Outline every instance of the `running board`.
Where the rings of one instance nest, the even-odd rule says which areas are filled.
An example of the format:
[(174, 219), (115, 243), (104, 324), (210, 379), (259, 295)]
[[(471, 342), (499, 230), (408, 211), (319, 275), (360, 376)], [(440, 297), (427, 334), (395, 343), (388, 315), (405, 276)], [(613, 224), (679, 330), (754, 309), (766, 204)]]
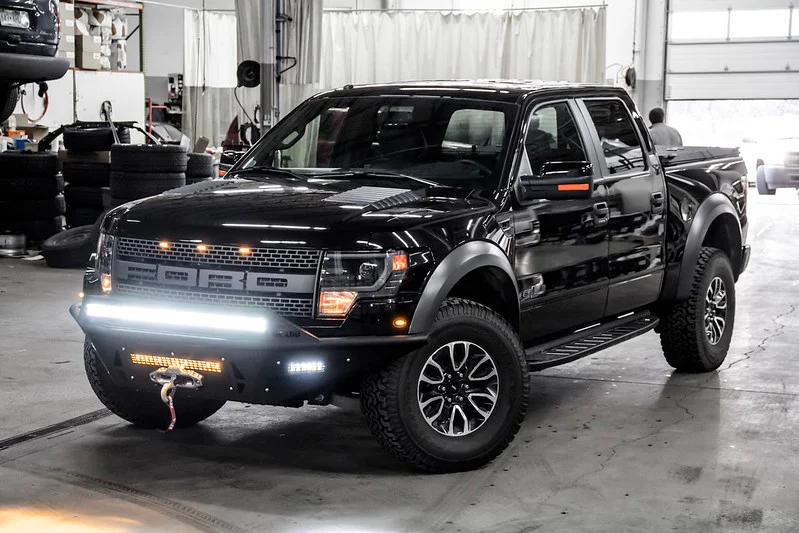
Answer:
[(537, 371), (574, 361), (638, 336), (651, 330), (657, 326), (659, 319), (644, 311), (578, 331), (568, 336), (549, 343), (531, 347), (525, 350), (530, 372)]

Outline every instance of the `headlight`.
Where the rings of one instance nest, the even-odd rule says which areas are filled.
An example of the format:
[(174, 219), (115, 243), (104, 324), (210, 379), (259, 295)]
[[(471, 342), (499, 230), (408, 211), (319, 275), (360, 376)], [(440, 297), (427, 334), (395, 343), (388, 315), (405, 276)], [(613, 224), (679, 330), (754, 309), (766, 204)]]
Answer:
[(327, 252), (323, 260), (319, 282), (320, 294), (318, 309), (318, 317), (345, 317), (360, 294), (374, 297), (393, 296), (397, 291), (408, 266), (408, 259), (405, 252), (376, 253), (359, 253)]
[(110, 293), (112, 290), (111, 270), (113, 258), (113, 253), (115, 241), (115, 237), (105, 233), (101, 233), (98, 241), (97, 258), (97, 272), (99, 276), (102, 290), (105, 293)]

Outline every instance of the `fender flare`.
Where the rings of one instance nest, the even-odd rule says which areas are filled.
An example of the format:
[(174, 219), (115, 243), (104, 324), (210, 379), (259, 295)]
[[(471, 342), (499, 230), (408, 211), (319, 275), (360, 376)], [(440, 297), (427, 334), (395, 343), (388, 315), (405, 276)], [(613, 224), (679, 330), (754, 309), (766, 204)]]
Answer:
[[(736, 222), (739, 236), (739, 242), (743, 243), (739, 216), (732, 203), (727, 196), (720, 192), (716, 192), (707, 197), (699, 206), (689, 230), (679, 270), (679, 275), (673, 288), (674, 299), (683, 300), (688, 298), (693, 280), (693, 276), (689, 274), (695, 270), (702, 245), (709, 229), (715, 220), (724, 215), (731, 215)], [(731, 257), (734, 271), (737, 279), (737, 267), (740, 263), (740, 254), (739, 258)], [(670, 294), (667, 287), (663, 294)], [(731, 252), (736, 253), (735, 248)], [(738, 255), (742, 252), (737, 250)]]
[(413, 334), (419, 334), (427, 332), (432, 324), (440, 307), (453, 287), (465, 276), (476, 269), (484, 267), (496, 267), (504, 271), (513, 285), (518, 307), (518, 287), (513, 269), (507, 256), (496, 244), (488, 241), (471, 241), (456, 248), (446, 256), (442, 262), (437, 266), (425, 286), (417, 304), (408, 333)]

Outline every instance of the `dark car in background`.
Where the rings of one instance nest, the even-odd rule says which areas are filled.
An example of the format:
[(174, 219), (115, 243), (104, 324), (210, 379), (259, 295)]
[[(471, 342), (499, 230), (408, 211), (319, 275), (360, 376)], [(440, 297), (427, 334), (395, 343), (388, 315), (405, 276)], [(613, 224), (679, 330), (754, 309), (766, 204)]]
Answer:
[(60, 78), (65, 74), (69, 66), (68, 60), (55, 57), (60, 37), (60, 23), (58, 15), (58, 3), (54, 0), (0, 0), (0, 123), (12, 114), (18, 99), (18, 87), (24, 83), (39, 82)]

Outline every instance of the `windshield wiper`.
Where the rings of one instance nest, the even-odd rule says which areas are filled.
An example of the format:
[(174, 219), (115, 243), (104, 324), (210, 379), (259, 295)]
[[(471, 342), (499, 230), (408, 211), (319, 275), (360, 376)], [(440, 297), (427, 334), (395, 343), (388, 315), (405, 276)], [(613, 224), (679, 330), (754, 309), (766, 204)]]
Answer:
[(242, 174), (241, 178), (250, 179), (254, 181), (265, 181), (258, 178), (267, 178), (271, 175), (275, 176), (288, 177), (305, 180), (307, 176), (293, 172), (288, 169), (264, 166), (252, 166), (254, 167), (240, 168), (228, 172), (224, 177), (226, 178)]
[(385, 169), (341, 169), (341, 170), (314, 175), (313, 178), (342, 177), (349, 175), (396, 178), (414, 181), (429, 186), (441, 186), (441, 184), (433, 181)]

